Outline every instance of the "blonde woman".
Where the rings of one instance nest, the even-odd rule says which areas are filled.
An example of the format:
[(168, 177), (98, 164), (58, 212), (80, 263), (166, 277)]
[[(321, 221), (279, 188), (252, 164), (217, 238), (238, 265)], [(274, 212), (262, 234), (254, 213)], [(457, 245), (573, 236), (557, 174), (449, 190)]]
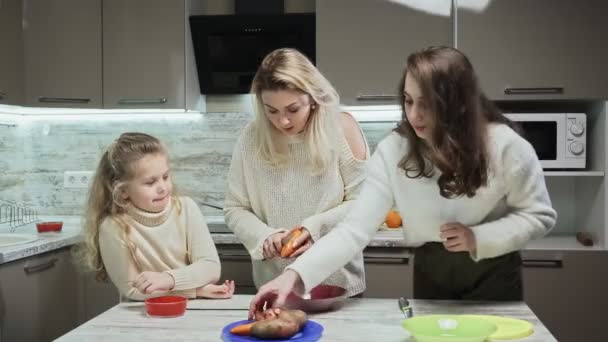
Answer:
[(173, 194), (173, 185), (167, 151), (157, 138), (142, 133), (124, 133), (105, 151), (99, 163), (89, 196), (83, 242), (79, 251), (85, 265), (96, 272), (97, 280), (105, 280), (109, 277), (120, 292), (122, 296), (132, 300), (142, 300), (150, 296), (165, 293), (175, 293), (191, 297), (230, 298), (234, 291), (234, 282), (228, 280), (221, 285), (214, 285), (220, 277), (220, 264), (217, 252), (203, 216), (193, 200), (187, 197), (178, 197)]
[[(343, 218), (354, 200), (365, 177), (365, 165), (368, 154), (367, 144), (356, 120), (349, 114), (340, 112), (338, 95), (331, 85), (304, 55), (294, 49), (277, 49), (264, 58), (253, 80), (252, 89), (257, 104), (255, 120), (246, 126), (238, 140), (232, 157), (224, 212), (227, 225), (246, 247), (252, 257), (254, 282), (258, 288), (283, 272), (286, 267), (331, 229)], [(327, 277), (322, 284), (344, 287), (349, 297), (365, 291), (364, 267), (361, 253), (357, 253), (346, 265)], [(301, 228), (303, 232), (296, 241), (294, 253), (281, 258), (285, 237), (294, 228)]]

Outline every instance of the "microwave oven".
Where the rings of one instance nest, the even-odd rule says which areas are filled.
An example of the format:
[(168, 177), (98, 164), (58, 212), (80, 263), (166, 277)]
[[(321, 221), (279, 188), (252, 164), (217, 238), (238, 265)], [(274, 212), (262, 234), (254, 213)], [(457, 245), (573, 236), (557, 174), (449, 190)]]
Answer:
[(315, 38), (316, 36), (315, 13), (294, 13), (292, 14), (247, 14), (225, 15), (203, 15), (191, 16), (189, 20), (201, 94), (242, 94), (249, 93), (252, 80), (260, 63), (267, 54), (276, 49), (289, 47), (297, 49), (305, 55), (315, 64), (316, 50)]
[(584, 169), (586, 166), (587, 143), (586, 134), (587, 130), (585, 113), (505, 113), (506, 116), (518, 124), (522, 130), (522, 134), (526, 140), (528, 140), (535, 150), (543, 169)]

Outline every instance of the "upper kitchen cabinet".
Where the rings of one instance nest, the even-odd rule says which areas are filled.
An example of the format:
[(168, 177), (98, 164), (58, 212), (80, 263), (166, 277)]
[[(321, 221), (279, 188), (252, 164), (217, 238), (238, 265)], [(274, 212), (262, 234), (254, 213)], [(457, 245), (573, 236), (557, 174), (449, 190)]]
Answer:
[(18, 105), (23, 103), (23, 52), (21, 16), (21, 0), (4, 0), (0, 2), (0, 42), (2, 42), (2, 49), (0, 49), (0, 104), (5, 104)]
[(166, 0), (103, 0), (103, 64), (104, 108), (185, 108), (185, 28), (186, 16), (184, 1)]
[(330, 1), (316, 1), (316, 18), (317, 66), (335, 87), (340, 95), (342, 104), (355, 105), (395, 104), (398, 84), (407, 56), (412, 52), (431, 45), (452, 45), (452, 25), (450, 0), (428, 6), (427, 2), (402, 1), (376, 0), (334, 0)]
[(582, 1), (560, 0), (486, 0), (477, 2), (469, 1), (459, 1), (457, 11), (457, 47), (469, 56), (478, 74), (482, 86), (489, 97), (495, 100), (552, 99), (608, 99), (608, 66), (607, 21), (608, 3), (604, 0), (586, 0)]
[(29, 106), (57, 107), (102, 108), (102, 103), (101, 6), (101, 0), (23, 0), (23, 39), (25, 86), (25, 104)]

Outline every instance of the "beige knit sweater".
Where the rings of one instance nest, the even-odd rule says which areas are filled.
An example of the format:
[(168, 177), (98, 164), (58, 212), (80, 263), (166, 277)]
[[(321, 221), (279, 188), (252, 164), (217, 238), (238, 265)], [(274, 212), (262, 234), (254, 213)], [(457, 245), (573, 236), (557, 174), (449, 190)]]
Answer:
[[(218, 255), (204, 218), (196, 204), (189, 197), (180, 197), (172, 200), (165, 210), (159, 213), (150, 213), (142, 211), (132, 206), (128, 206), (128, 214), (122, 216), (123, 220), (130, 228), (125, 240), (123, 229), (116, 218), (106, 218), (101, 224), (99, 234), (99, 242), (102, 259), (110, 279), (120, 291), (121, 295), (133, 300), (142, 300), (150, 296), (141, 293), (130, 284), (143, 271), (167, 272), (175, 278), (175, 285), (171, 293), (181, 294), (191, 298), (196, 297), (196, 288), (218, 281), (220, 274), (220, 264)], [(128, 247), (128, 243), (135, 247), (132, 253)], [(178, 200), (181, 205), (176, 206)]]
[[(297, 225), (302, 225), (310, 231), (314, 242), (327, 233), (345, 216), (357, 194), (365, 176), (365, 160), (359, 160), (354, 157), (346, 139), (341, 135), (338, 157), (321, 175), (311, 175), (302, 135), (289, 138), (289, 158), (287, 164), (281, 167), (273, 167), (265, 163), (257, 156), (252, 122), (244, 130), (238, 140), (233, 154), (228, 179), (225, 207), (225, 218), (227, 225), (246, 247), (252, 258), (254, 283), (259, 287), (280, 274), (295, 259), (287, 259), (276, 257), (270, 260), (263, 260), (263, 243), (267, 237), (281, 230), (287, 230)], [(347, 289), (347, 295), (354, 295), (365, 291), (365, 280), (362, 253), (359, 252), (342, 268), (325, 278), (323, 284), (340, 286)]]

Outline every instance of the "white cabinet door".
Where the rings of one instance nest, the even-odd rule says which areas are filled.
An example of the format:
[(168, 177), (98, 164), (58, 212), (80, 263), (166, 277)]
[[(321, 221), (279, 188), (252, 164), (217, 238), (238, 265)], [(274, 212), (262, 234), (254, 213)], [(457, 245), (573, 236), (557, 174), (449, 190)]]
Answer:
[(431, 45), (452, 45), (452, 21), (450, 15), (450, 4), (447, 0), (444, 5), (434, 6), (428, 9), (409, 7), (396, 1), (382, 0), (333, 0), (329, 1), (316, 1), (316, 26), (317, 30), (316, 41), (317, 66), (335, 87), (340, 95), (342, 104), (357, 105), (395, 103), (398, 85), (408, 54)]
[(608, 2), (604, 0), (584, 0), (580, 1), (564, 0), (488, 0), (485, 8), (471, 8), (472, 1), (458, 1), (457, 18), (457, 46), (468, 55), (476, 69), (482, 85), (488, 96), (494, 100), (539, 99), (608, 99), (608, 21), (606, 17)]
[(2, 42), (2, 47), (0, 50), (0, 104), (4, 104), (19, 105), (23, 104), (23, 40), (21, 20), (22, 14), (21, 0), (2, 0), (0, 3), (0, 42)]
[(101, 0), (23, 0), (23, 21), (26, 103), (30, 106), (55, 107), (87, 107), (102, 108), (102, 83), (101, 74), (102, 70), (101, 53)]
[(185, 5), (184, 0), (103, 0), (103, 74), (104, 108), (185, 108)]

